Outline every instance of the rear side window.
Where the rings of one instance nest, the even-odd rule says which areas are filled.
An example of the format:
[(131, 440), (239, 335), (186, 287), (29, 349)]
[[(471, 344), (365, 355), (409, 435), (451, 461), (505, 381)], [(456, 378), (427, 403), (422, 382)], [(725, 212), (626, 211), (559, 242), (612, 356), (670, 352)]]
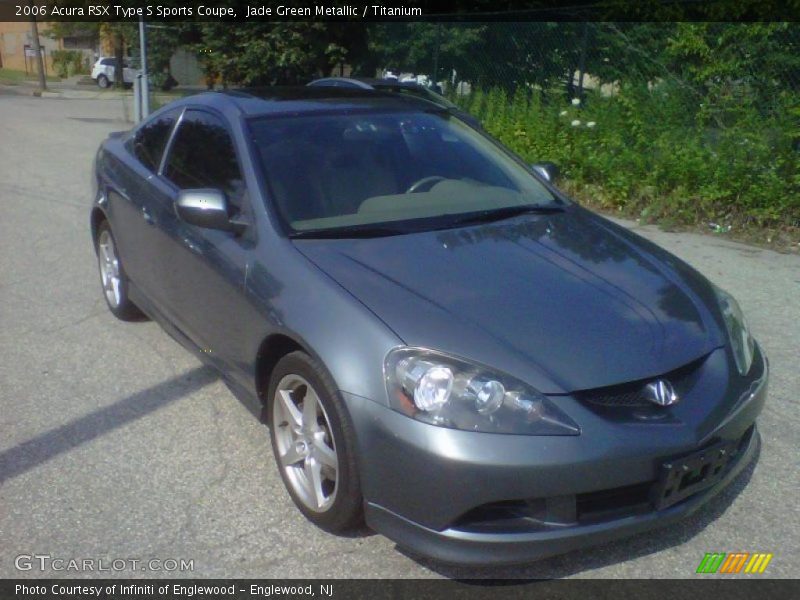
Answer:
[(146, 167), (153, 172), (157, 171), (170, 133), (181, 111), (170, 111), (152, 120), (137, 130), (134, 136), (132, 150), (137, 159)]
[(184, 116), (178, 128), (167, 159), (164, 175), (178, 187), (182, 189), (203, 188), (213, 188), (222, 190), (235, 205), (242, 194), (244, 185), (237, 160), (232, 139), (221, 119), (208, 113), (190, 110)]
[(101, 65), (106, 66), (115, 66), (116, 61), (112, 58), (106, 58), (101, 60)]

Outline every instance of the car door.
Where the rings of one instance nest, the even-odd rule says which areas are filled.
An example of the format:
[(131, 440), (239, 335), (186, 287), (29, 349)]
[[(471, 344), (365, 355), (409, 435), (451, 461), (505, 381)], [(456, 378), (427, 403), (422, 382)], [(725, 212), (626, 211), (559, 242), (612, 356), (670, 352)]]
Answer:
[(171, 210), (170, 190), (158, 177), (162, 156), (172, 131), (181, 113), (181, 109), (176, 109), (155, 116), (134, 131), (125, 144), (126, 156), (114, 166), (113, 184), (108, 188), (109, 202), (109, 216), (113, 232), (123, 258), (127, 275), (137, 289), (158, 307), (163, 300), (163, 286), (157, 266), (159, 261), (158, 250), (162, 245), (163, 234), (159, 229), (165, 210)]
[[(165, 218), (163, 229), (169, 237), (168, 246), (160, 265), (167, 283), (169, 317), (201, 350), (207, 357), (228, 372), (232, 368), (242, 377), (245, 360), (242, 341), (246, 332), (246, 315), (250, 314), (244, 286), (248, 260), (255, 243), (255, 231), (251, 225), (241, 234), (198, 227), (182, 221), (174, 210)], [(181, 189), (212, 188), (223, 191), (231, 208), (231, 215), (252, 222), (252, 212), (233, 138), (223, 117), (216, 113), (201, 109), (189, 109), (182, 117), (167, 153), (161, 177), (172, 189), (173, 201)]]

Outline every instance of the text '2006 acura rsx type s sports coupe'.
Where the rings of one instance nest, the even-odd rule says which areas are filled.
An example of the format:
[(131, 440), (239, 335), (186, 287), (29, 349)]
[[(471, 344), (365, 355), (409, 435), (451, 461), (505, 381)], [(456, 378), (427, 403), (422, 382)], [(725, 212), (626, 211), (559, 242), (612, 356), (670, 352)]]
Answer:
[(305, 517), (330, 532), (340, 532), (363, 522), (415, 553), (454, 563), (485, 564), (527, 561), (668, 524), (697, 510), (753, 460), (760, 442), (755, 421), (766, 399), (768, 365), (735, 300), (676, 257), (566, 198), (550, 183), (548, 167), (531, 167), (446, 107), (423, 99), (373, 90), (304, 88), (205, 93), (168, 104), (129, 132), (110, 135), (95, 158), (91, 226), (105, 298), (113, 314), (125, 320), (149, 316), (218, 371), (238, 397), (263, 404), (277, 467), (292, 498)]

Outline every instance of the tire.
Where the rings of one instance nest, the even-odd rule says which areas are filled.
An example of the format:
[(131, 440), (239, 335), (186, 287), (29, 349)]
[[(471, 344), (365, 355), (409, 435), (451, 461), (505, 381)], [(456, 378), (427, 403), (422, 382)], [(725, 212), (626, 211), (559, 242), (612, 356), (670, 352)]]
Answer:
[(98, 86), (102, 89), (106, 89), (110, 86), (110, 82), (107, 76), (103, 74), (102, 74), (97, 77), (97, 82)]
[(103, 221), (98, 227), (95, 238), (95, 249), (97, 257), (103, 295), (109, 310), (119, 319), (125, 321), (138, 321), (146, 318), (139, 308), (130, 300), (128, 294), (129, 284), (118, 249), (109, 225), (107, 221)]
[[(363, 502), (357, 468), (355, 435), (347, 411), (334, 383), (323, 366), (303, 352), (294, 352), (279, 360), (271, 375), (268, 392), (267, 409), (273, 453), (281, 477), (296, 506), (315, 525), (332, 533), (343, 533), (356, 528), (363, 523)], [(305, 419), (306, 407), (311, 397), (314, 420)]]

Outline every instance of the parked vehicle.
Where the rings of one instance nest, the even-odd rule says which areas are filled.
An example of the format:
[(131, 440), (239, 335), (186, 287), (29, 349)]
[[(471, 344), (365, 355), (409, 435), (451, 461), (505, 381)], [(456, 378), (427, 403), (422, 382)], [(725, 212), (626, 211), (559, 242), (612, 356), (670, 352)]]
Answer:
[(652, 243), (571, 201), (550, 183), (552, 164), (532, 168), (483, 132), (413, 96), (327, 86), (200, 94), (168, 104), (131, 131), (103, 141), (94, 163), (95, 194), (90, 219), (104, 297), (111, 311), (121, 319), (151, 318), (206, 363), (213, 365), (241, 400), (262, 403), (278, 470), (296, 506), (309, 520), (328, 531), (341, 532), (365, 519), (369, 526), (418, 553), (446, 561), (479, 565), (526, 561), (669, 524), (690, 515), (733, 480), (754, 457), (760, 440), (755, 421), (766, 400), (768, 365), (735, 300), (688, 265)]
[[(100, 88), (106, 89), (113, 84), (115, 80), (115, 67), (117, 63), (116, 59), (112, 57), (99, 57), (93, 66), (91, 76)], [(123, 82), (126, 84), (132, 84), (138, 71), (132, 67), (127, 59), (123, 63)]]

